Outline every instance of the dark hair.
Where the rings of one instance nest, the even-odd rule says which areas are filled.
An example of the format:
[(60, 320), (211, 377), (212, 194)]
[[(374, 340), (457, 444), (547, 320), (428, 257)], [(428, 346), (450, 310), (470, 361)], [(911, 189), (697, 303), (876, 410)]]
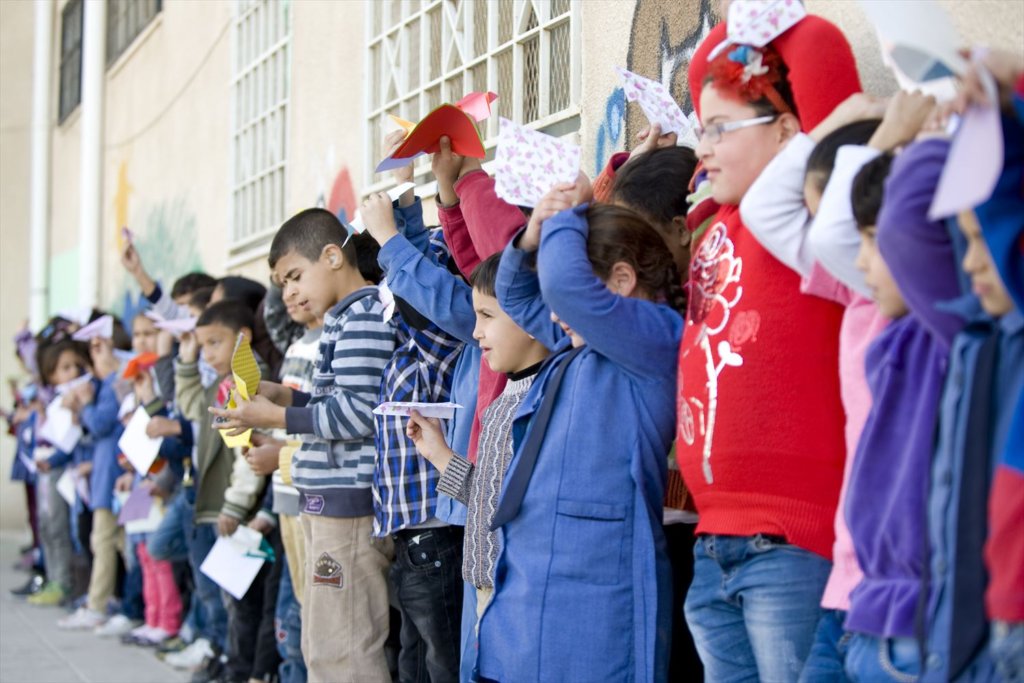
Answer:
[(864, 145), (868, 143), (881, 122), (881, 119), (866, 119), (847, 124), (831, 132), (816, 144), (808, 158), (805, 174), (805, 180), (813, 179), (814, 184), (820, 192), (824, 191), (830, 179), (832, 173), (839, 148), (845, 145)]
[(496, 297), (496, 278), (500, 262), (502, 252), (499, 251), (480, 262), (474, 269), (470, 277), (470, 283), (472, 288), (487, 296)]
[(112, 319), (112, 346), (117, 349), (122, 350), (131, 350), (131, 335), (125, 328), (121, 320), (118, 316), (93, 308), (88, 322), (91, 323), (100, 318), (106, 315), (110, 315)]
[(383, 278), (384, 274), (378, 262), (378, 255), (381, 247), (368, 232), (353, 234), (349, 244), (354, 246), (356, 255), (356, 264), (361, 275), (364, 279), (378, 285)]
[(39, 370), (40, 380), (43, 386), (51, 387), (50, 376), (55, 372), (60, 356), (66, 352), (71, 352), (77, 356), (79, 366), (83, 373), (90, 365), (90, 357), (88, 344), (67, 338), (47, 345), (40, 348), (37, 353), (37, 363)]
[(217, 281), (217, 285), (222, 291), (222, 300), (232, 300), (243, 304), (255, 313), (266, 294), (266, 287), (255, 281), (245, 277), (232, 275), (224, 277)]
[(687, 147), (674, 146), (663, 148), (658, 148), (630, 158), (629, 162), (617, 172), (611, 194), (614, 199), (653, 221), (662, 224), (670, 223), (676, 216), (685, 216), (688, 209), (687, 199), (689, 182), (697, 165), (697, 159), (693, 150)]
[(210, 286), (208, 287), (204, 287), (192, 292), (189, 301), (189, 306), (199, 308), (205, 310), (209, 305), (216, 286)]
[(624, 262), (630, 265), (636, 273), (638, 287), (656, 300), (662, 299), (670, 306), (681, 313), (685, 311), (686, 299), (679, 273), (672, 254), (659, 234), (646, 220), (634, 211), (619, 206), (603, 204), (594, 204), (587, 209), (589, 232), (587, 243), (587, 253), (596, 275), (603, 280), (608, 278), (615, 263)]
[(894, 157), (891, 153), (884, 153), (863, 166), (854, 179), (851, 191), (851, 199), (853, 214), (860, 229), (877, 224), (878, 216), (883, 202), (884, 186), (887, 177)]
[(244, 328), (248, 328), (251, 332), (255, 326), (255, 316), (253, 311), (243, 303), (235, 300), (225, 299), (209, 306), (203, 312), (197, 322), (197, 327), (219, 324), (231, 329), (236, 334)]
[(206, 273), (195, 271), (178, 278), (174, 283), (170, 293), (171, 299), (176, 299), (183, 296), (191, 295), (202, 289), (209, 288), (213, 288), (217, 283), (216, 279)]
[(346, 241), (349, 234), (336, 216), (326, 209), (312, 208), (300, 212), (285, 222), (277, 232), (272, 242), (268, 261), (272, 270), (281, 258), (293, 251), (311, 261), (318, 260), (326, 246), (333, 244), (341, 249), (345, 262), (354, 266), (358, 264), (358, 257), (355, 245), (350, 240)]

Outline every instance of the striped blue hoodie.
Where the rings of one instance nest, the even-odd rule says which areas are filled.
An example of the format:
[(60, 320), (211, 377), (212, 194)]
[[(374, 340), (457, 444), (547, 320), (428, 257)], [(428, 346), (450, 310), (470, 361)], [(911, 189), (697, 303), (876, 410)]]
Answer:
[(374, 416), (372, 412), (377, 402), (382, 373), (395, 348), (394, 327), (383, 319), (383, 308), (376, 287), (364, 287), (348, 295), (325, 315), (314, 371), (312, 394), (293, 392), (293, 407), (286, 410), (286, 427), (289, 434), (303, 434), (303, 442), (292, 463), (293, 483), (300, 493), (300, 508), (303, 513), (331, 517), (356, 517), (374, 514), (371, 489), (375, 469)]

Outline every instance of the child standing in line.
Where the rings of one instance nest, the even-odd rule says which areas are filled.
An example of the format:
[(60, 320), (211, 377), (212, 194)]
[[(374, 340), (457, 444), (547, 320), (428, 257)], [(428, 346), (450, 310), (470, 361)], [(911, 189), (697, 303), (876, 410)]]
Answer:
[[(117, 441), (124, 429), (117, 416), (121, 405), (114, 385), (119, 379), (120, 362), (114, 355), (114, 349), (127, 350), (131, 342), (118, 320), (111, 320), (112, 336), (108, 337), (100, 333), (88, 339), (94, 379), (75, 388), (75, 394), (78, 400), (76, 407), (82, 428), (90, 434), (93, 444), (93, 460), (85, 469), (89, 472), (89, 507), (92, 512), (92, 531), (90, 537), (90, 548), (94, 559), (90, 575), (87, 604), (57, 623), (60, 628), (71, 630), (91, 630), (106, 622), (107, 603), (114, 594), (117, 581), (119, 547), (123, 546), (123, 535), (112, 509), (115, 479), (123, 473), (118, 461)], [(93, 323), (100, 321), (99, 315)]]
[[(410, 418), (407, 430), (417, 449), (441, 473), (438, 489), (467, 506), (466, 532), (462, 560), (462, 577), (475, 589), (477, 619), (490, 600), (494, 586), (494, 568), (500, 547), (497, 535), (491, 527), (506, 471), (513, 455), (512, 440), (512, 424), (516, 413), (549, 351), (543, 344), (525, 332), (501, 309), (495, 296), (495, 284), (501, 254), (493, 254), (478, 265), (472, 275), (473, 298), (477, 319), (474, 335), (490, 368), (507, 376), (508, 380), (502, 392), (483, 413), (477, 461), (475, 465), (449, 447), (438, 420), (424, 418), (415, 412)], [(465, 656), (475, 659), (475, 640)], [(476, 621), (471, 630), (477, 632)]]
[[(526, 231), (505, 249), (497, 279), (498, 300), (510, 317), (540, 341), (554, 339), (545, 309), (565, 334), (539, 373), (518, 412), (512, 428), (515, 452), (493, 522), (502, 544), (494, 575), (494, 596), (480, 619), (479, 674), (486, 679), (564, 681), (626, 680), (653, 681), (665, 679), (670, 625), (671, 584), (662, 528), (666, 459), (674, 429), (675, 379), (664, 370), (674, 362), (682, 332), (682, 291), (673, 257), (658, 232), (631, 210), (603, 205), (570, 207), (582, 191), (562, 184), (546, 196), (536, 208)], [(537, 272), (528, 266), (536, 250)]]
[(690, 91), (702, 123), (696, 152), (703, 165), (718, 212), (692, 251), (687, 325), (679, 355), (678, 436), (676, 447), (681, 471), (699, 512), (694, 577), (684, 609), (709, 680), (792, 681), (799, 677), (821, 615), (820, 600), (829, 575), (835, 513), (845, 455), (838, 367), (838, 339), (843, 309), (835, 303), (799, 293), (799, 276), (761, 246), (744, 224), (738, 206), (751, 185), (797, 131), (813, 129), (838, 104), (860, 88), (853, 53), (840, 30), (820, 17), (808, 16), (764, 47), (731, 46), (709, 63), (707, 54), (725, 38), (725, 24), (717, 26), (698, 48), (690, 64)]
[[(46, 566), (47, 582), (40, 591), (28, 598), (29, 605), (54, 606), (63, 604), (71, 595), (71, 558), (73, 547), (71, 535), (71, 508), (57, 489), (57, 482), (68, 465), (91, 458), (91, 446), (81, 439), (72, 453), (57, 452), (51, 447), (37, 442), (34, 456), (40, 476), (37, 514), (39, 519), (41, 542)], [(44, 390), (50, 390), (76, 379), (86, 373), (89, 366), (88, 347), (83, 343), (64, 338), (41, 345), (37, 355), (40, 376)], [(40, 427), (45, 415), (39, 415), (38, 419)]]
[(222, 428), (280, 428), (303, 436), (303, 444), (293, 459), (292, 476), (300, 498), (307, 553), (306, 573), (308, 582), (302, 605), (303, 652), (311, 681), (390, 681), (390, 674), (384, 653), (389, 621), (387, 573), (393, 555), (391, 538), (372, 538), (373, 519), (372, 482), (375, 460), (373, 409), (376, 405), (382, 372), (395, 347), (394, 331), (384, 318), (377, 287), (368, 286), (359, 270), (356, 250), (338, 219), (325, 209), (306, 209), (284, 223), (273, 240), (269, 261), (275, 278), (283, 286), (285, 303), (299, 306), (324, 319), (311, 396), (265, 381), (252, 401), (242, 401), (237, 409), (213, 411), (225, 421)]

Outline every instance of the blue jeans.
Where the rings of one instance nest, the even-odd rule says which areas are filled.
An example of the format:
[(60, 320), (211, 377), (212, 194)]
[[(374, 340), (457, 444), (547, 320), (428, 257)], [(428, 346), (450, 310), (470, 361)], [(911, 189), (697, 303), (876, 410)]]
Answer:
[(147, 542), (147, 549), (153, 559), (158, 561), (163, 560), (174, 561), (187, 559), (189, 555), (189, 539), (192, 535), (193, 517), (192, 507), (180, 491), (170, 504), (166, 507), (164, 516), (156, 530), (149, 535)]
[[(301, 607), (296, 598), (289, 570), (285, 564), (282, 569), (275, 615), (277, 642), (277, 648), (282, 660), (279, 666), (280, 683), (307, 683), (307, 672), (301, 650)], [(277, 560), (284, 563), (283, 556)]]
[(990, 654), (1004, 683), (1024, 683), (1024, 624), (1020, 623), (1013, 624), (997, 621), (992, 624), (990, 643)]
[(843, 626), (847, 612), (838, 610), (826, 610), (822, 615), (816, 630), (813, 643), (800, 677), (800, 683), (843, 683), (847, 681), (845, 670), (845, 660), (852, 634), (844, 630)]
[(724, 683), (743, 681), (790, 682), (798, 679), (810, 649), (821, 613), (820, 599), (832, 565), (824, 558), (775, 538), (760, 534), (750, 537), (704, 535), (695, 544), (695, 574), (685, 604), (685, 614), (705, 669), (706, 680)]
[(137, 556), (135, 545), (140, 539), (142, 535), (133, 534), (126, 536), (125, 550), (124, 555), (126, 561), (125, 574), (122, 592), (120, 613), (127, 618), (138, 621), (144, 619), (143, 584), (142, 569)]
[(203, 609), (203, 630), (201, 635), (222, 651), (226, 648), (228, 618), (220, 587), (200, 571), (200, 567), (216, 540), (217, 536), (216, 524), (199, 524), (193, 526), (189, 547), (189, 556), (192, 567), (195, 589)]
[(918, 680), (921, 672), (920, 661), (920, 646), (915, 638), (881, 638), (857, 632), (851, 639), (846, 660), (846, 676), (854, 683), (913, 683)]

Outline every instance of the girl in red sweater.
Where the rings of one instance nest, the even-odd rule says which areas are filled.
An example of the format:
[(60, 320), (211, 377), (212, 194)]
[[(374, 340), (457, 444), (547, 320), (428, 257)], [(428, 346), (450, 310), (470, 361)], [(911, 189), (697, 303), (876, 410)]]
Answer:
[(800, 278), (764, 249), (742, 223), (737, 205), (755, 179), (796, 132), (811, 128), (860, 86), (852, 53), (838, 28), (817, 17), (809, 16), (764, 48), (731, 45), (709, 63), (706, 54), (724, 38), (724, 25), (714, 29), (691, 60), (691, 90), (702, 124), (697, 151), (720, 209), (692, 251), (689, 309), (679, 359), (677, 452), (681, 470), (700, 514), (694, 578), (684, 607), (709, 681), (793, 681), (798, 679), (820, 616), (819, 600), (829, 573), (834, 519), (845, 454), (838, 371), (838, 337), (842, 307), (800, 292)]

